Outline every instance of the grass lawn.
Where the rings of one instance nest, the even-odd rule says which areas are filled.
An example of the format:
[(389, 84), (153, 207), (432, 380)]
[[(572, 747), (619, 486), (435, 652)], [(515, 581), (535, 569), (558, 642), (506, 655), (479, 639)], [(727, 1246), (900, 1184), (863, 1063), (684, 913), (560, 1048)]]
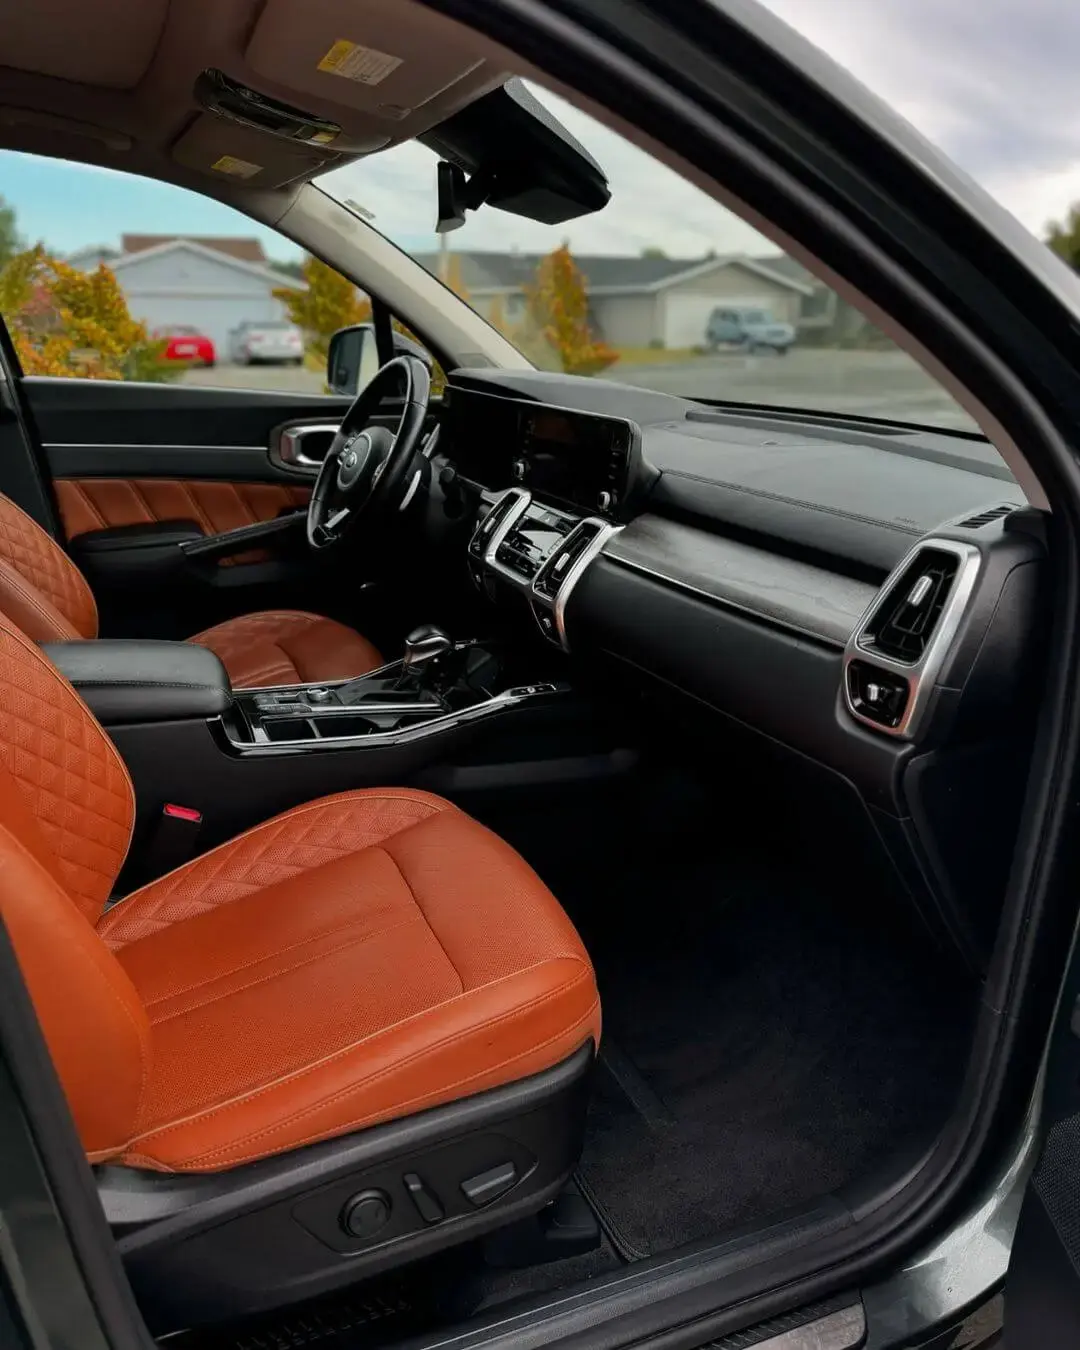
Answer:
[(643, 346), (644, 347), (625, 347), (617, 348), (620, 364), (629, 365), (642, 365), (661, 364), (691, 360), (700, 353), (693, 348), (683, 348), (669, 349)]

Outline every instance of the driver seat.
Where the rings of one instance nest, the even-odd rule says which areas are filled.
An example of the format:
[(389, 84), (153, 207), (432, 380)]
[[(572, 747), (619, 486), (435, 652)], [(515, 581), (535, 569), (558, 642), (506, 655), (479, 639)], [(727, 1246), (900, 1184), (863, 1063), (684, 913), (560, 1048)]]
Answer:
[[(346, 625), (313, 613), (290, 610), (275, 610), (237, 616), (188, 639), (213, 651), (224, 664), (234, 688), (303, 683), (354, 678), (385, 664), (374, 644)], [(98, 618), (95, 600), (85, 577), (55, 540), (12, 501), (0, 493), (0, 610), (37, 643), (97, 638)]]

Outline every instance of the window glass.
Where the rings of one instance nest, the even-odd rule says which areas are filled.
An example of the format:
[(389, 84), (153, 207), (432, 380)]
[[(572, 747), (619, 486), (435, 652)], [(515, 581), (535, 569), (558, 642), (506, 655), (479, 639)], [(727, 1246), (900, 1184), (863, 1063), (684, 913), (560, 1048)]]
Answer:
[(324, 392), (326, 348), (332, 329), (370, 317), (370, 304), (345, 277), (305, 256), (291, 241), (224, 205), (193, 192), (119, 172), (12, 152), (0, 152), (0, 309), (28, 374), (147, 380), (305, 392)]
[(618, 135), (545, 90), (532, 91), (605, 170), (613, 195), (603, 211), (551, 226), (488, 207), (469, 213), (463, 228), (440, 236), (430, 233), (436, 212), (435, 155), (418, 143), (403, 145), (333, 171), (319, 179), (320, 187), (362, 214), (492, 323), (538, 366), (656, 389), (695, 399), (783, 407), (917, 424), (948, 431), (978, 432), (975, 423), (942, 386), (841, 296), (729, 210)]

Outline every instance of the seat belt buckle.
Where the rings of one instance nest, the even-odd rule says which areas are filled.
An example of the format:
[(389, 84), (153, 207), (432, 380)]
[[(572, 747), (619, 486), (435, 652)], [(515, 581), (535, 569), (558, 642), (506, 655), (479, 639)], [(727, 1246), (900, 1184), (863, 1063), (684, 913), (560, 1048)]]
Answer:
[(195, 857), (198, 838), (203, 822), (202, 812), (195, 808), (173, 803), (166, 803), (156, 824), (149, 837), (141, 860), (148, 874), (156, 879)]

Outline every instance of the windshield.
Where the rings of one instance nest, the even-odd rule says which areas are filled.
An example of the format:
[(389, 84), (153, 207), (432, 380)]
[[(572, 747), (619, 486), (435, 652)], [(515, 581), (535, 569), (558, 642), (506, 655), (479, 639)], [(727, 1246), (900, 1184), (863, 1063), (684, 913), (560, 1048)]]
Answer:
[(418, 143), (408, 143), (322, 176), (319, 186), (366, 219), (447, 284), (539, 367), (626, 383), (704, 401), (732, 402), (911, 423), (944, 430), (979, 431), (973, 420), (933, 378), (844, 298), (725, 207), (632, 144), (547, 91), (533, 91), (602, 166), (610, 183), (612, 198), (604, 210), (551, 226), (486, 206), (469, 214), (463, 227), (449, 234), (434, 234), (436, 155)]

